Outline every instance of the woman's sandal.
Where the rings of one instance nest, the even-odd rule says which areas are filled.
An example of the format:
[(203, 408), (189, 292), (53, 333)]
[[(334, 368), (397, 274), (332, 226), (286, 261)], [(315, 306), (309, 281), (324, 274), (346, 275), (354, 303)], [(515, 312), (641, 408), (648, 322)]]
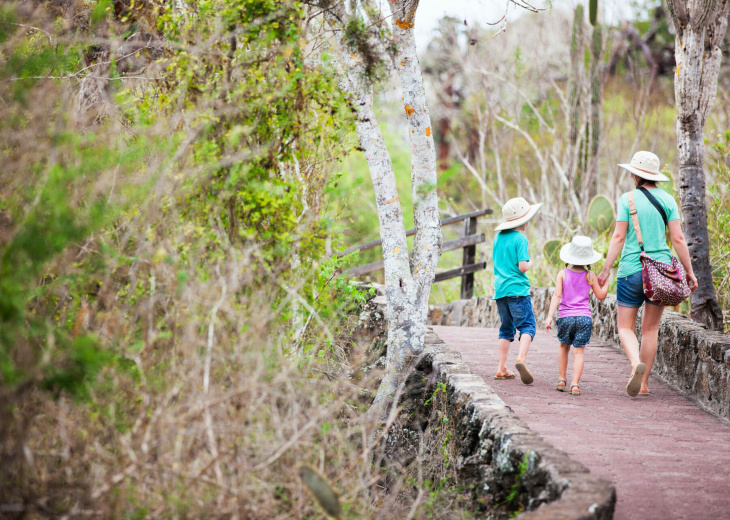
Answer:
[(580, 389), (578, 384), (571, 384), (570, 389), (570, 393), (573, 395), (579, 395), (581, 394)]
[[(567, 379), (561, 378), (558, 381), (558, 385), (557, 383), (556, 388), (558, 391), (565, 392), (567, 389)], [(565, 384), (561, 385), (560, 384), (561, 382)]]
[(516, 377), (514, 373), (507, 371), (506, 374), (501, 374), (497, 373), (494, 377), (495, 380), (500, 380), (513, 379)]
[(646, 365), (643, 363), (639, 363), (634, 369), (627, 385), (626, 390), (629, 396), (633, 397), (638, 395), (641, 387), (641, 381), (644, 374), (646, 370)]

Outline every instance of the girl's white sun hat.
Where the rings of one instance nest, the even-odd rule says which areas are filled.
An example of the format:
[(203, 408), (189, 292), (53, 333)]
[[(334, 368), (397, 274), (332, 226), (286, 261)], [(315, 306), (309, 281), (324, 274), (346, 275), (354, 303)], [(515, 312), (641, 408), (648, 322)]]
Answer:
[(671, 180), (659, 171), (660, 161), (656, 155), (647, 151), (639, 151), (634, 154), (629, 164), (618, 164), (618, 166), (646, 180), (658, 182), (666, 182)]
[(578, 235), (573, 238), (571, 242), (563, 246), (560, 251), (560, 259), (567, 264), (576, 265), (591, 265), (602, 259), (603, 255), (593, 250), (592, 239), (586, 236), (582, 236)]
[(494, 231), (499, 231), (517, 228), (533, 219), (544, 203), (539, 203), (531, 206), (524, 198), (519, 197), (511, 199), (505, 203), (502, 209), (503, 216), (505, 220), (496, 227)]

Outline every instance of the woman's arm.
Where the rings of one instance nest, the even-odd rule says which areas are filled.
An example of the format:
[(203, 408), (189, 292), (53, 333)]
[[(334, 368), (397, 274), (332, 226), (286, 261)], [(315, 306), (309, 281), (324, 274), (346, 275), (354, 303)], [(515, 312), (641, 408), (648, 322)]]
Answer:
[(697, 280), (693, 272), (693, 268), (691, 262), (688, 247), (679, 220), (673, 220), (668, 223), (671, 241), (679, 259), (685, 269), (687, 282), (692, 292), (698, 288)]
[(610, 273), (610, 269), (613, 265), (622, 249), (625, 241), (628, 228), (628, 221), (618, 221), (616, 223), (614, 232), (612, 236), (607, 255), (606, 261), (602, 271), (598, 277), (598, 285), (603, 287), (606, 283)]
[(554, 294), (553, 294), (550, 305), (548, 314), (546, 318), (544, 326), (546, 331), (550, 331), (552, 327), (552, 321), (554, 314), (557, 309), (562, 297), (562, 293), (564, 276), (564, 271), (561, 270), (556, 277)]
[(591, 287), (597, 299), (601, 301), (605, 299), (605, 298), (608, 293), (608, 289), (609, 285), (608, 283), (608, 278), (602, 287), (598, 282), (598, 277), (594, 273), (590, 272), (590, 281)]

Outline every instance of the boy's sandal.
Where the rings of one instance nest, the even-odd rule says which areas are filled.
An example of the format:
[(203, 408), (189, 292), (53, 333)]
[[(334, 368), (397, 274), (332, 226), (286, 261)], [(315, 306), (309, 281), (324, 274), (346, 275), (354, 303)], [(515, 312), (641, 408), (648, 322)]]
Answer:
[[(567, 389), (567, 379), (561, 378), (559, 378), (557, 386), (556, 384), (556, 388), (558, 391), (565, 392)], [(562, 385), (559, 383), (563, 383)]]
[(527, 368), (523, 361), (519, 361), (514, 364), (520, 375), (521, 381), (525, 384), (531, 384), (534, 380), (533, 376)]
[(495, 380), (500, 380), (513, 379), (516, 377), (514, 373), (508, 371), (504, 374), (496, 374), (494, 377)]
[(573, 395), (579, 395), (581, 394), (580, 389), (578, 384), (571, 384), (570, 389), (570, 393)]

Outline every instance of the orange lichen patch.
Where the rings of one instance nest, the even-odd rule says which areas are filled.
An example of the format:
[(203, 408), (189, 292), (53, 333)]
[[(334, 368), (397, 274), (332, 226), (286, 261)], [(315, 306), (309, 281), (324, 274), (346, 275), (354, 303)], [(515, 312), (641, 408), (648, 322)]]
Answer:
[(392, 252), (395, 254), (399, 253), (400, 252), (400, 248), (395, 248)]
[(397, 195), (390, 199), (382, 203), (385, 204), (390, 204), (395, 202), (398, 201), (398, 195)]
[(679, 74), (681, 66), (680, 64), (677, 64), (675, 71), (676, 74)]
[(430, 137), (432, 134), (432, 132), (431, 127), (427, 127), (425, 133), (426, 136)]
[(405, 105), (405, 111), (408, 116), (412, 115), (415, 111), (413, 107), (409, 105)]
[(410, 11), (406, 13), (404, 18), (396, 21), (396, 25), (402, 29), (407, 30), (413, 28), (415, 23), (415, 18), (416, 10), (419, 2), (415, 2), (415, 7)]

